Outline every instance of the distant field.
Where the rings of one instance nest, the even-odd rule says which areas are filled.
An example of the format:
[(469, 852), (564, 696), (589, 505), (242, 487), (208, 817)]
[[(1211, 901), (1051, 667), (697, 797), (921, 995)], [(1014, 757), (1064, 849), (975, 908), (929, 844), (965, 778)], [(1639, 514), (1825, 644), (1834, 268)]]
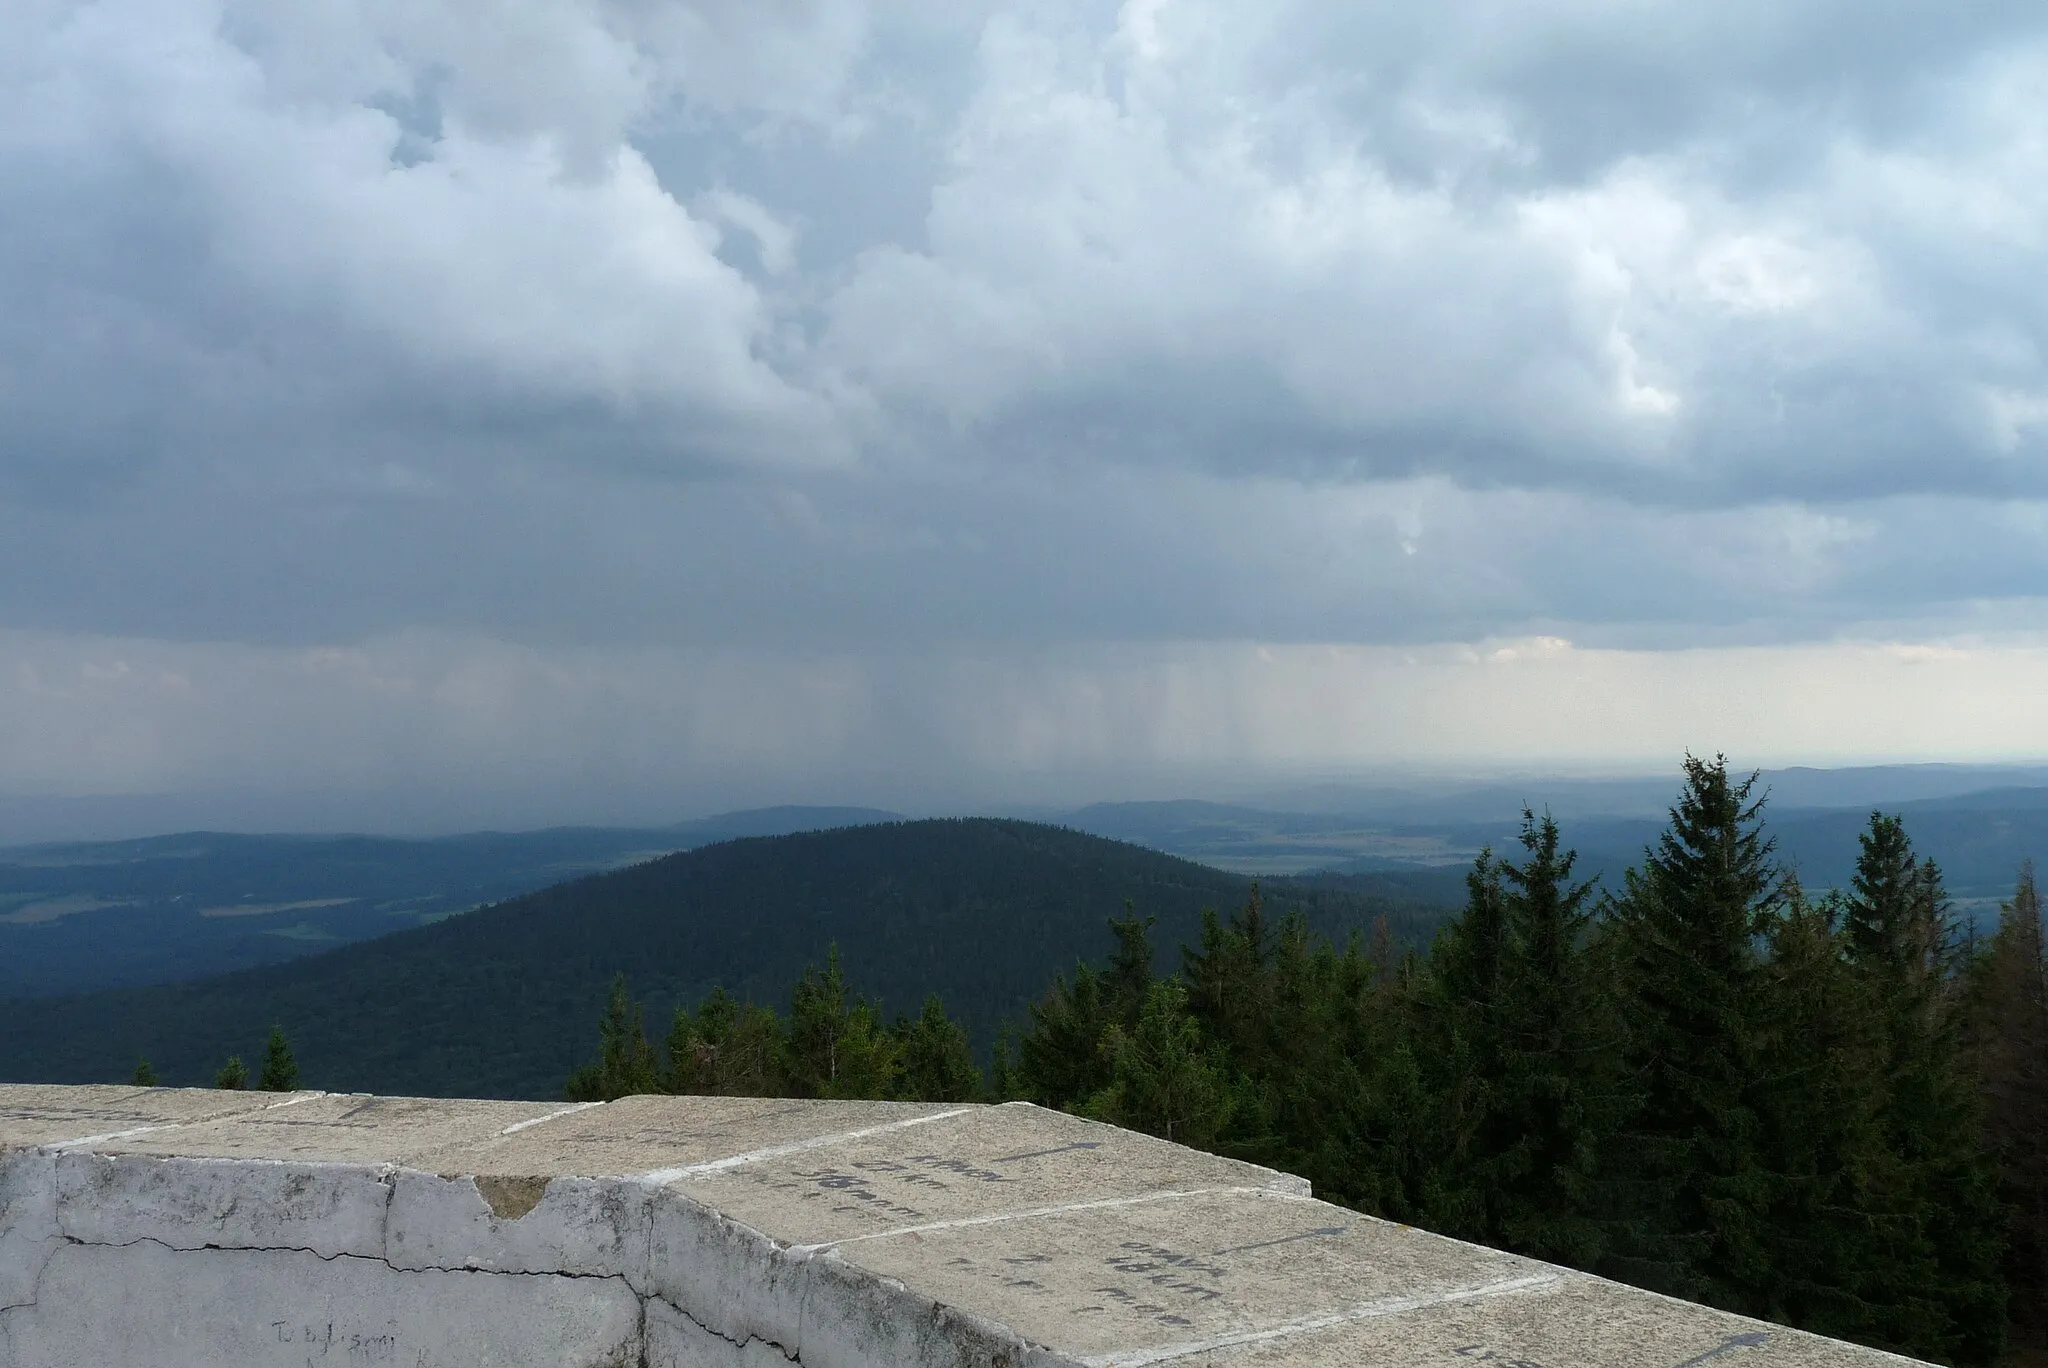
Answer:
[(11, 925), (28, 926), (48, 924), (69, 916), (134, 905), (136, 899), (105, 899), (86, 894), (70, 894), (48, 899), (32, 893), (12, 895), (11, 901), (16, 903), (12, 910), (0, 917), (0, 921)]

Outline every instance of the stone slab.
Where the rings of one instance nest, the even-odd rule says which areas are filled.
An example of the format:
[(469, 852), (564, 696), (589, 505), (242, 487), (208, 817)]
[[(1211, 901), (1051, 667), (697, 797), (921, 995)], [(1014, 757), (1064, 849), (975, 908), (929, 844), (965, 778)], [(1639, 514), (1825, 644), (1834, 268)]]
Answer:
[(311, 1163), (419, 1166), (420, 1157), (496, 1138), (565, 1112), (567, 1104), (384, 1097), (362, 1094), (302, 1094), (285, 1104), (240, 1110), (217, 1119), (187, 1122), (172, 1128), (147, 1130), (93, 1144), (97, 1153), (169, 1157), (262, 1159)]
[[(1912, 1363), (1907, 1359), (1645, 1293), (1584, 1275), (1566, 1274), (1554, 1282), (1509, 1295), (1449, 1302), (1396, 1311), (1368, 1308), (1328, 1324), (1264, 1333), (1170, 1357), (1174, 1368), (1351, 1368), (1364, 1364), (1412, 1364), (1422, 1368), (1874, 1368)], [(1144, 1368), (1149, 1363), (1170, 1360), (1119, 1354), (1098, 1359), (1093, 1368)]]
[(1026, 1104), (1010, 1104), (927, 1118), (915, 1126), (878, 1127), (859, 1135), (689, 1173), (672, 1179), (672, 1188), (785, 1244), (809, 1246), (870, 1237), (890, 1231), (1061, 1206), (1080, 1199), (1105, 1200), (1177, 1191), (1259, 1188), (1306, 1197), (1309, 1185), (1300, 1178)]
[(419, 1154), (409, 1165), (429, 1172), (478, 1175), (630, 1176), (652, 1171), (678, 1169), (826, 1141), (835, 1136), (952, 1113), (960, 1109), (934, 1104), (709, 1097), (636, 1096), (565, 1114), (512, 1133), (460, 1140)]
[(1254, 1189), (1089, 1202), (1022, 1218), (955, 1225), (840, 1243), (829, 1254), (873, 1276), (900, 1282), (943, 1304), (968, 1306), (1033, 1343), (1084, 1361), (1268, 1329), (1360, 1305), (1495, 1292), (1554, 1281), (1559, 1272), (1543, 1264), (1371, 1218), (1308, 1198)]
[(41, 1146), (77, 1143), (93, 1137), (96, 1143), (109, 1137), (152, 1127), (192, 1124), (267, 1108), (319, 1093), (276, 1094), (207, 1089), (149, 1088), (92, 1085), (79, 1086), (0, 1084), (0, 1154)]
[(55, 1221), (63, 1238), (86, 1245), (123, 1246), (147, 1241), (171, 1249), (217, 1248), (302, 1249), (324, 1256), (383, 1257), (391, 1190), (381, 1171), (361, 1166), (199, 1158), (171, 1160), (68, 1150), (54, 1155)]
[(1902, 1361), (1363, 1216), (1313, 1199), (1300, 1179), (1037, 1108), (711, 1098), (631, 1098), (600, 1106), (159, 1089), (0, 1087), (0, 1362), (9, 1368), (360, 1363), (549, 1365), (658, 1364), (686, 1368), (1133, 1368), (1278, 1368), (1279, 1364), (1446, 1368), (1870, 1368)]
[(15, 1368), (305, 1368), (309, 1365), (391, 1365), (404, 1368), (468, 1368), (546, 1365), (550, 1368), (627, 1368), (640, 1362), (640, 1301), (621, 1280), (577, 1277), (530, 1277), (458, 1272), (397, 1272), (377, 1260), (321, 1257), (301, 1251), (217, 1250), (174, 1251), (143, 1243), (123, 1248), (63, 1245), (40, 1273), (35, 1304), (0, 1316), (0, 1362)]

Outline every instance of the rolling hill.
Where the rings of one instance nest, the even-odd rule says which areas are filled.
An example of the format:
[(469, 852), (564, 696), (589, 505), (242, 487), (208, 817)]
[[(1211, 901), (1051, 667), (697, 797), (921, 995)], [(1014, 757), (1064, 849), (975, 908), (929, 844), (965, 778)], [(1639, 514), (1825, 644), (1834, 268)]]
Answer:
[(423, 924), (563, 881), (721, 840), (890, 820), (896, 814), (859, 808), (783, 807), (736, 812), (649, 829), (566, 828), (518, 833), (485, 832), (431, 839), (195, 833), (108, 842), (49, 844), (0, 850), (0, 997), (54, 995), (179, 980), (279, 962)]
[[(250, 1056), (274, 1022), (291, 1036), (310, 1087), (429, 1095), (554, 1097), (569, 1070), (593, 1049), (596, 1017), (610, 976), (624, 970), (653, 1009), (649, 1029), (659, 1034), (668, 1008), (722, 983), (739, 994), (780, 1005), (803, 965), (839, 945), (850, 982), (895, 1013), (913, 1013), (927, 992), (938, 991), (982, 1045), (1059, 971), (1107, 951), (1106, 921), (1130, 899), (1141, 914), (1157, 916), (1161, 968), (1176, 964), (1178, 943), (1195, 938), (1202, 907), (1234, 908), (1250, 887), (1243, 876), (1067, 829), (989, 818), (894, 823), (724, 842), (546, 889), (475, 911), (293, 961), (183, 983), (0, 1004), (0, 1078), (22, 1081), (124, 1080), (138, 1056), (148, 1056), (166, 1082), (203, 1083), (230, 1052)], [(1387, 896), (1275, 880), (1267, 885), (1272, 908), (1299, 907), (1317, 928), (1341, 937), (1385, 914), (1395, 935), (1423, 941), (1449, 909)]]

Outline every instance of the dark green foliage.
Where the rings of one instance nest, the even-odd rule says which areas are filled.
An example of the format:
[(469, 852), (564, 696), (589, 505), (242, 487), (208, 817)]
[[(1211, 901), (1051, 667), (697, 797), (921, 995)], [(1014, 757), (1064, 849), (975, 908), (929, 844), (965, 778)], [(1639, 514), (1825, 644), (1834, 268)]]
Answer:
[(610, 1101), (625, 1096), (657, 1092), (659, 1087), (653, 1051), (645, 1035), (643, 1007), (631, 994), (623, 973), (614, 977), (600, 1027), (599, 1057), (573, 1072), (563, 1090), (567, 1100), (589, 1102)]
[(1018, 1042), (1015, 1086), (1022, 1097), (1047, 1107), (1064, 1108), (1077, 1107), (1109, 1084), (1111, 1064), (1102, 1047), (1111, 1018), (1104, 1004), (1100, 976), (1086, 963), (1077, 966), (1072, 982), (1058, 977), (1042, 999), (1028, 1006), (1029, 1026)]
[(158, 1085), (155, 1072), (148, 1059), (144, 1058), (138, 1060), (130, 1081), (134, 1086), (153, 1087)]
[(784, 1081), (785, 1046), (782, 1024), (773, 1009), (737, 1001), (721, 985), (693, 1011), (678, 1006), (666, 1044), (667, 1061), (660, 1090), (668, 1093), (749, 1096), (775, 1096), (789, 1091)]
[(1187, 993), (1176, 978), (1149, 984), (1135, 1021), (1128, 1027), (1112, 1023), (1102, 1045), (1110, 1061), (1110, 1083), (1089, 1103), (1088, 1111), (1099, 1118), (1185, 1144), (1212, 1146), (1230, 1114), (1224, 1061), (1204, 1042), (1200, 1027), (1187, 1008)]
[[(0, 908), (19, 900), (79, 896), (106, 906), (33, 925), (0, 924), (0, 997), (58, 995), (168, 982), (293, 960), (543, 888), (574, 874), (614, 868), (622, 861), (729, 838), (888, 818), (890, 814), (858, 810), (796, 809), (741, 813), (655, 830), (573, 828), (517, 833), (478, 833), (430, 839), (205, 833), (0, 850)], [(273, 913), (224, 917), (205, 915), (211, 909), (275, 909)]]
[(989, 1100), (996, 1102), (1026, 1100), (1024, 1084), (1015, 1062), (1017, 1050), (1014, 1032), (1006, 1027), (998, 1036), (992, 1048), (986, 1087)]
[(223, 1067), (216, 1074), (212, 1086), (217, 1089), (230, 1090), (241, 1090), (247, 1088), (248, 1078), (247, 1068), (239, 1056), (230, 1056)]
[(267, 1039), (257, 1086), (261, 1091), (286, 1092), (296, 1090), (299, 1083), (299, 1070), (291, 1048), (281, 1028), (273, 1025)]
[(1599, 1143), (1615, 1123), (1616, 1089), (1610, 1062), (1618, 1028), (1605, 1010), (1587, 942), (1592, 920), (1590, 884), (1572, 881), (1575, 856), (1561, 848), (1560, 830), (1548, 814), (1539, 822), (1525, 810), (1522, 863), (1497, 863), (1499, 913), (1498, 956), (1490, 1013), (1475, 1019), (1487, 1029), (1483, 1059), (1494, 1069), (1471, 1158), (1482, 1189), (1489, 1232), (1495, 1242), (1538, 1257), (1589, 1268), (1599, 1262), (1605, 1239), (1594, 1213)]
[[(1206, 908), (1176, 975), (1155, 976), (1151, 916), (1112, 917), (1106, 964), (1079, 963), (1027, 1008), (1022, 1031), (999, 1038), (987, 1087), (938, 998), (885, 1032), (871, 1003), (851, 993), (836, 950), (797, 981), (788, 1022), (718, 990), (675, 1018), (663, 1077), (669, 1089), (945, 1099), (1022, 1097), (1308, 1176), (1322, 1196), (1368, 1211), (1834, 1335), (1952, 1364), (1992, 1365), (2003, 1350), (2006, 1287), (2042, 1287), (2048, 1190), (2048, 988), (2037, 894), (2024, 880), (1995, 943), (1965, 977), (1939, 870), (1915, 857), (1898, 820), (1873, 815), (1851, 889), (1812, 900), (1775, 863), (1751, 779), (1732, 780), (1724, 761), (1689, 760), (1667, 831), (1599, 912), (1555, 821), (1524, 810), (1517, 861), (1482, 853), (1467, 876), (1467, 902), (1423, 960), (1380, 926), (1336, 944), (1294, 908), (1273, 919), (1256, 884), (1227, 919)], [(2022, 1225), (2005, 1270), (1995, 1175)], [(629, 1036), (619, 988), (603, 1022), (606, 1043)], [(739, 1086), (731, 1068), (748, 1021), (757, 1033)]]
[[(1131, 900), (1157, 921), (1155, 936), (1167, 947), (1198, 933), (1200, 908), (1241, 903), (1250, 880), (1147, 850), (1036, 824), (980, 819), (898, 823), (726, 842), (590, 878), (282, 966), (165, 987), (0, 1005), (0, 1078), (21, 1081), (125, 1080), (139, 1051), (170, 1081), (208, 1078), (223, 1056), (262, 1039), (271, 1022), (289, 1021), (300, 1066), (325, 1087), (413, 1095), (551, 1098), (586, 1053), (589, 1016), (616, 971), (628, 967), (654, 1022), (668, 1023), (676, 1006), (697, 1004), (721, 983), (739, 998), (778, 1003), (806, 963), (821, 963), (830, 942), (841, 946), (846, 977), (889, 1013), (914, 1012), (929, 992), (940, 992), (980, 1051)], [(1312, 926), (1339, 938), (1384, 912), (1397, 938), (1426, 943), (1444, 910), (1274, 880), (1265, 889), (1268, 904), (1302, 910)]]
[(896, 1029), (899, 1075), (898, 1094), (907, 1101), (956, 1102), (975, 1100), (985, 1088), (965, 1030), (947, 1014), (938, 995), (928, 995), (918, 1018), (900, 1023)]
[(1923, 1289), (1881, 1286), (1889, 1264), (1885, 1246), (1903, 1248), (1912, 1233), (1895, 1196), (1874, 1185), (1875, 1165), (1883, 1159), (1879, 1059), (1872, 1046), (1868, 1006), (1845, 958), (1839, 899), (1810, 903), (1795, 882), (1787, 881), (1782, 912), (1770, 924), (1762, 976), (1765, 1012), (1759, 1024), (1756, 1085), (1751, 1094), (1759, 1125), (1756, 1155), (1769, 1181), (1765, 1221), (1768, 1278), (1742, 1289), (1744, 1302), (1772, 1317), (1863, 1342), (1929, 1342), (1936, 1324), (1909, 1300)]
[[(1023, 1008), (1021, 1025), (998, 1036), (985, 1084), (964, 1029), (928, 991), (919, 1016), (886, 1026), (859, 962), (906, 973), (883, 952), (906, 946), (949, 963), (1023, 942), (987, 932), (987, 896), (1035, 827), (940, 823), (990, 859), (990, 869), (882, 867), (836, 868), (831, 887), (866, 887), (863, 935), (793, 969), (787, 1016), (749, 1000), (757, 977), (674, 997), (664, 1051), (648, 1044), (641, 1005), (615, 975), (600, 1020), (598, 1056), (571, 1077), (569, 1096), (596, 1100), (647, 1091), (938, 1100), (1027, 1098), (1305, 1175), (1326, 1199), (1860, 1342), (1959, 1365), (1992, 1365), (2004, 1349), (2009, 1287), (2016, 1348), (2039, 1345), (2048, 1298), (2048, 965), (2031, 869), (1982, 953), (1963, 955), (1939, 869), (1917, 858), (1898, 818), (1872, 815), (1850, 887), (1811, 900), (1776, 860), (1750, 780), (1690, 757), (1668, 828), (1600, 907), (1553, 820), (1524, 811), (1516, 860), (1481, 854), (1466, 879), (1467, 904), (1422, 958), (1382, 915), (1369, 935), (1290, 883), (1269, 913), (1271, 889), (1229, 881), (1231, 915), (1175, 909), (1198, 886), (1155, 882), (1111, 918), (1097, 901), (1083, 909), (1110, 933), (1106, 963), (1080, 963)], [(659, 918), (630, 923), (650, 939), (604, 939), (619, 923), (587, 919), (575, 944), (548, 942), (588, 983), (594, 965), (658, 963), (681, 897)], [(754, 868), (807, 916), (833, 907), (817, 885)], [(1165, 978), (1154, 968), (1154, 925), (1194, 937)], [(953, 921), (896, 915), (950, 880)], [(535, 985), (506, 973), (497, 991), (513, 999)], [(1070, 906), (1051, 919), (1069, 930), (1084, 919)], [(638, 888), (647, 897), (678, 893), (666, 880)], [(1066, 870), (1094, 898), (1103, 881)]]
[(1755, 777), (1731, 780), (1725, 761), (1686, 758), (1684, 788), (1666, 830), (1639, 870), (1630, 870), (1613, 916), (1621, 1018), (1630, 1030), (1622, 1051), (1625, 1082), (1638, 1101), (1613, 1137), (1607, 1161), (1627, 1195), (1609, 1215), (1604, 1267), (1625, 1280), (1736, 1310), (1761, 1314), (1770, 1277), (1768, 1214), (1772, 1186), (1763, 1164), (1757, 1097), (1766, 1024), (1765, 973), (1756, 938), (1771, 929), (1781, 909), (1779, 876), (1760, 822), (1761, 799), (1751, 798)]
[(786, 1050), (786, 1077), (791, 1095), (828, 1098), (887, 1098), (894, 1092), (897, 1041), (882, 1027), (876, 1006), (861, 997), (849, 1002), (836, 945), (830, 949), (824, 971), (807, 965), (793, 992)]
[(1229, 1111), (1216, 1145), (1224, 1152), (1305, 1175), (1325, 1196), (1399, 1219), (1416, 1220), (1427, 1210), (1452, 1226), (1442, 1188), (1445, 1149), (1414, 1047), (1415, 979), (1389, 962), (1391, 947), (1378, 935), (1369, 954), (1354, 935), (1341, 951), (1290, 913), (1274, 928), (1256, 891), (1227, 923), (1205, 914), (1201, 948), (1182, 951), (1188, 1004), (1229, 1083)]
[(787, 1022), (771, 1008), (743, 1002), (719, 987), (694, 1009), (676, 1009), (661, 1060), (644, 1035), (642, 1010), (622, 976), (615, 978), (599, 1025), (599, 1058), (574, 1071), (564, 1089), (570, 1101), (607, 1101), (625, 1095), (649, 1093), (964, 1101), (981, 1096), (985, 1088), (965, 1033), (936, 995), (928, 996), (920, 1016), (883, 1029), (872, 1003), (849, 995), (835, 948), (823, 970), (808, 965), (793, 989)]
[(2013, 899), (2002, 907), (1999, 929), (1977, 970), (1979, 1009), (1974, 1053), (1986, 1105), (1986, 1133), (1997, 1162), (2001, 1192), (2012, 1209), (2011, 1242), (2006, 1268), (2012, 1299), (2015, 1339), (2037, 1355), (2048, 1356), (2048, 950), (2045, 946), (2041, 900), (2031, 862), (2023, 867)]
[(1859, 989), (1873, 1078), (1850, 1091), (1869, 1100), (1875, 1133), (1863, 1164), (1868, 1193), (1862, 1202), (1884, 1247), (1869, 1255), (1864, 1300), (1878, 1311), (1858, 1337), (1950, 1361), (1987, 1362), (2000, 1352), (2006, 1318), (1995, 1167), (1986, 1147), (1980, 1098), (1967, 1066), (1965, 1000), (1957, 932), (1939, 870), (1931, 860), (1917, 861), (1899, 817), (1872, 813), (1843, 913), (1846, 959)]
[[(1113, 1021), (1134, 1023), (1146, 1003), (1153, 981), (1153, 948), (1150, 935), (1159, 918), (1150, 915), (1140, 922), (1129, 899), (1125, 901), (1123, 917), (1111, 919), (1110, 928), (1115, 943), (1103, 980), (1105, 1007)], [(1253, 905), (1259, 901), (1258, 887), (1255, 883), (1250, 891)]]

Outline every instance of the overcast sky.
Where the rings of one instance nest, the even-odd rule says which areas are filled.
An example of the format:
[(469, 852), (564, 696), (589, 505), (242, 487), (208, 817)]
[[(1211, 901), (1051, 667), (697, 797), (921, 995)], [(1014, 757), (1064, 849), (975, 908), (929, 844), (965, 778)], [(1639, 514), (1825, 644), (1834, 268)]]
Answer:
[(1469, 0), (808, 3), (804, 0), (14, 0), (0, 7), (0, 795), (328, 794), (343, 826), (658, 817), (768, 800), (945, 804), (1163, 794), (1253, 775), (1414, 767), (1671, 768), (1687, 745), (1757, 762), (2048, 757), (2048, 10), (2000, 0)]

